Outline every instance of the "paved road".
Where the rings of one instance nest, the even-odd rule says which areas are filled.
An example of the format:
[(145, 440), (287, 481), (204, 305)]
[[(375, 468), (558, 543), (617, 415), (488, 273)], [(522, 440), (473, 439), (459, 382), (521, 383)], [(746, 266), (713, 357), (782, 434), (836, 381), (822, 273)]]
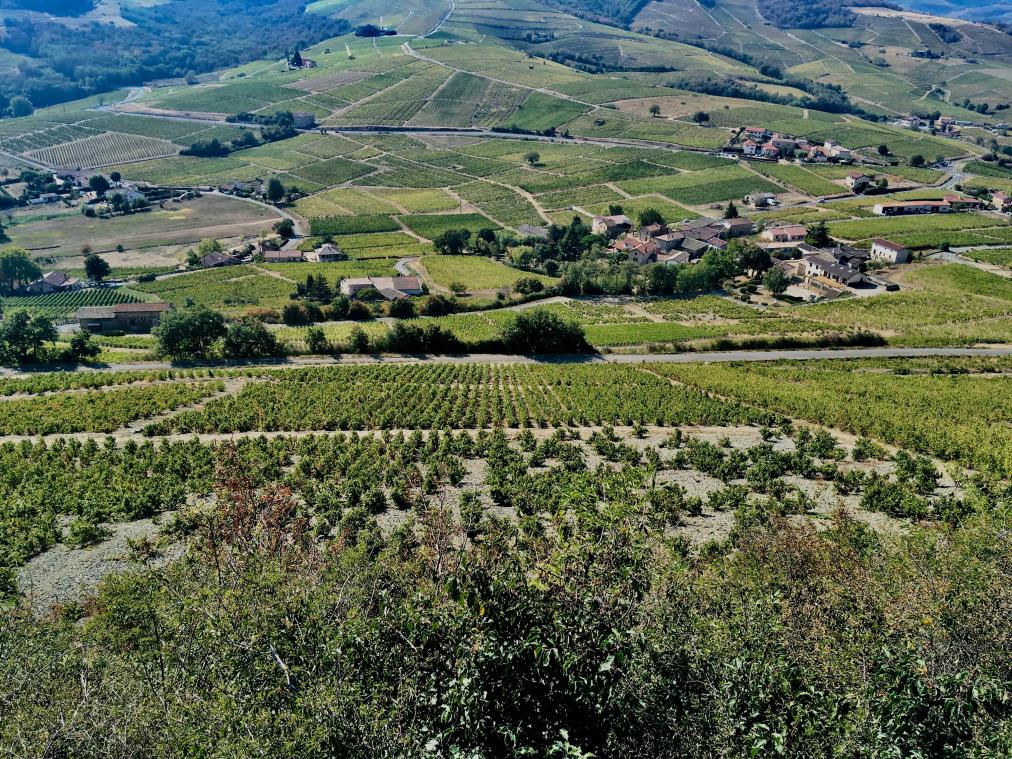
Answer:
[[(804, 360), (866, 358), (967, 357), (1012, 357), (1012, 344), (1003, 347), (981, 348), (896, 348), (891, 347), (752, 351), (746, 350), (666, 354), (589, 354), (546, 356), (530, 356), (501, 354), (342, 356), (338, 357), (322, 356), (292, 357), (286, 360), (271, 359), (259, 362), (212, 362), (200, 364), (186, 364), (163, 361), (150, 361), (95, 367), (80, 367), (68, 370), (81, 372), (161, 370), (197, 367), (230, 368), (254, 366), (264, 369), (373, 364), (552, 364), (605, 363), (611, 364), (764, 362), (780, 360)], [(0, 369), (0, 376), (11, 378), (29, 376), (45, 369), (34, 371)]]

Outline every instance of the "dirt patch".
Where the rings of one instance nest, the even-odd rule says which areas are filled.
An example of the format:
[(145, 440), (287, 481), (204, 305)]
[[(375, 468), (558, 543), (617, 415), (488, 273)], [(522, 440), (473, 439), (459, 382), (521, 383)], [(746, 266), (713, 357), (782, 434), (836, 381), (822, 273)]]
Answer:
[[(43, 613), (56, 604), (78, 601), (92, 594), (104, 577), (131, 567), (129, 541), (155, 536), (159, 529), (158, 522), (170, 515), (166, 514), (159, 519), (147, 519), (107, 525), (110, 537), (92, 546), (78, 549), (59, 544), (31, 559), (17, 574), (18, 589), (37, 611)], [(162, 563), (180, 555), (183, 549), (181, 545), (170, 547), (157, 561)]]

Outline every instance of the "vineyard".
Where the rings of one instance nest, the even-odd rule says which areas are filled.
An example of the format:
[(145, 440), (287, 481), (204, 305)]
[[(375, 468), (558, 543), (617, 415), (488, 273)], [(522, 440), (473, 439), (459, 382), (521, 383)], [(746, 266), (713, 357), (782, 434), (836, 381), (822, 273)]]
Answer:
[[(146, 436), (186, 433), (289, 432), (297, 436), (239, 438), (232, 456), (257, 464), (248, 471), (262, 483), (283, 482), (304, 498), (311, 512), (333, 524), (345, 508), (364, 504), (372, 513), (402, 510), (438, 489), (467, 487), (533, 511), (553, 510), (555, 488), (567, 482), (561, 469), (543, 483), (540, 461), (566, 459), (569, 472), (583, 471), (580, 461), (592, 456), (643, 471), (643, 456), (659, 443), (664, 453), (664, 482), (684, 468), (704, 484), (704, 508), (719, 515), (732, 485), (743, 492), (788, 492), (800, 480), (842, 481), (836, 491), (854, 506), (885, 511), (860, 494), (881, 484), (852, 473), (869, 459), (886, 459), (886, 451), (866, 438), (858, 439), (845, 470), (837, 463), (851, 454), (831, 435), (787, 424), (792, 415), (994, 473), (1012, 472), (1012, 438), (1000, 422), (1011, 414), (1004, 376), (1012, 367), (1008, 359), (871, 359), (767, 364), (533, 365), (382, 365), (278, 370), (239, 369), (40, 375), (32, 378), (0, 380), (0, 393), (13, 397), (0, 402), (0, 435), (49, 435), (81, 432), (122, 434), (123, 425), (162, 415), (143, 430)], [(215, 462), (223, 456), (224, 441), (84, 441), (72, 438), (0, 443), (0, 461), (6, 474), (0, 485), (0, 504), (20, 504), (16, 511), (0, 505), (0, 566), (16, 566), (58, 539), (55, 518), (64, 513), (96, 521), (134, 519), (181, 506), (189, 495), (211, 492)], [(927, 483), (917, 498), (887, 508), (891, 517), (931, 518), (938, 477), (924, 479), (922, 465), (898, 455), (897, 461)], [(336, 507), (320, 486), (338, 477), (350, 501)], [(413, 434), (347, 435), (334, 431), (417, 430)], [(479, 480), (468, 474), (467, 459), (482, 461)], [(168, 412), (213, 397), (202, 410)], [(677, 428), (701, 428), (699, 441)], [(609, 424), (632, 430), (618, 437)], [(494, 428), (520, 430), (505, 437)], [(227, 381), (239, 385), (225, 395)]]
[(78, 168), (89, 168), (113, 165), (175, 155), (179, 152), (179, 146), (168, 141), (137, 135), (107, 132), (101, 134), (25, 153), (28, 157), (55, 167)]
[(16, 309), (22, 309), (57, 320), (72, 319), (78, 308), (89, 306), (104, 306), (122, 303), (138, 303), (138, 298), (118, 288), (91, 288), (77, 291), (28, 296), (11, 296), (0, 299), (0, 304), (5, 312)]
[(224, 385), (218, 381), (187, 384), (162, 384), (121, 388), (117, 387), (91, 391), (59, 393), (26, 399), (10, 399), (0, 402), (0, 434), (32, 436), (59, 433), (90, 432), (104, 433), (113, 432), (127, 423), (198, 401), (224, 389)]
[(861, 371), (867, 367), (861, 362), (824, 361), (820, 363), (759, 365), (660, 365), (658, 372), (688, 385), (770, 411), (795, 416), (859, 434), (875, 437), (902, 447), (1007, 477), (1012, 476), (1012, 433), (1004, 421), (1012, 417), (1012, 397), (1008, 392), (1008, 379), (991, 377), (990, 372), (1008, 372), (1012, 366), (1006, 359), (985, 366), (987, 373), (958, 377), (912, 371), (910, 365), (897, 360), (884, 365), (893, 371)]
[(279, 307), (288, 301), (293, 288), (291, 283), (262, 273), (249, 266), (233, 266), (217, 269), (207, 269), (146, 283), (137, 283), (134, 287), (138, 290), (158, 297), (177, 306), (182, 306), (189, 302), (233, 312), (245, 309), (252, 306)]
[(275, 375), (268, 381), (249, 384), (238, 395), (216, 399), (200, 411), (182, 413), (146, 428), (151, 435), (173, 432), (224, 432), (375, 429), (433, 429), (547, 426), (648, 423), (662, 425), (685, 424), (776, 424), (777, 416), (704, 397), (696, 391), (670, 386), (667, 381), (633, 369), (615, 366), (465, 366), (443, 365), (436, 367), (351, 367), (288, 371)]

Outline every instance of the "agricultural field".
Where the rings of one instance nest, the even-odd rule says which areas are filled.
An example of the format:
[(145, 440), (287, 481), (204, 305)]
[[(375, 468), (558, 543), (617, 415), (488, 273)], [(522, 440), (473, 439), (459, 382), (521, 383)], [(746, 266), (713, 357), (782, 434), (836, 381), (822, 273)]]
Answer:
[(1009, 231), (1006, 219), (974, 213), (955, 213), (951, 214), (936, 214), (925, 216), (881, 217), (829, 223), (830, 234), (840, 239), (854, 241), (868, 240), (877, 237), (885, 237), (906, 243), (912, 237), (918, 240), (934, 239), (934, 245), (911, 244), (911, 247), (937, 247), (943, 239), (957, 245), (966, 243), (953, 243), (953, 236), (959, 239), (960, 233), (979, 233), (985, 236), (991, 236), (990, 228), (1003, 228), (995, 233), (999, 236)]
[(916, 452), (958, 462), (967, 467), (997, 473), (1005, 477), (1012, 475), (1012, 433), (1003, 422), (1012, 416), (1006, 378), (992, 377), (991, 372), (1008, 372), (1008, 362), (985, 366), (985, 373), (973, 373), (954, 382), (953, 377), (929, 372), (934, 362), (874, 361), (828, 361), (807, 364), (780, 362), (774, 364), (660, 365), (658, 372), (693, 387), (749, 405), (827, 425), (856, 434), (870, 436)]
[(78, 169), (89, 169), (175, 155), (179, 153), (179, 146), (171, 142), (143, 136), (106, 132), (101, 134), (25, 153), (26, 157), (46, 164), (55, 168)]
[(907, 289), (870, 298), (852, 299), (793, 308), (793, 315), (839, 329), (855, 329), (875, 331), (888, 335), (889, 344), (921, 346), (1000, 344), (1007, 342), (1012, 326), (1012, 280), (964, 265), (947, 264), (922, 266), (895, 277)]
[(401, 227), (389, 215), (358, 216), (347, 215), (345, 216), (328, 216), (311, 219), (311, 231), (314, 236), (361, 234), (398, 231)]
[(283, 372), (266, 381), (249, 384), (237, 395), (212, 401), (201, 411), (182, 413), (146, 428), (153, 435), (175, 432), (217, 432), (376, 429), (424, 429), (578, 425), (648, 421), (657, 424), (730, 424), (748, 421), (775, 421), (774, 417), (708, 399), (695, 392), (672, 387), (663, 379), (630, 368), (613, 366), (463, 366), (443, 365), (429, 369), (421, 366), (393, 367), (330, 368)]
[(278, 308), (289, 302), (289, 294), (295, 290), (290, 282), (258, 272), (251, 266), (241, 265), (214, 269), (207, 269), (165, 278), (151, 282), (134, 284), (133, 288), (180, 307), (190, 302), (220, 310), (229, 315), (235, 315), (254, 307)]
[(431, 244), (420, 242), (414, 237), (402, 232), (382, 232), (367, 234), (339, 236), (335, 238), (335, 244), (352, 258), (360, 260), (372, 258), (393, 258), (432, 253), (433, 249)]
[(332, 284), (346, 278), (374, 276), (395, 276), (393, 265), (396, 259), (371, 258), (366, 260), (353, 260), (329, 263), (315, 263), (311, 262), (268, 264), (264, 264), (259, 267), (276, 273), (293, 282), (304, 282), (308, 276), (322, 277)]
[(300, 198), (295, 204), (294, 209), (300, 215), (309, 219), (329, 216), (380, 215), (398, 212), (398, 207), (378, 197), (376, 193), (350, 188), (339, 188)]
[[(174, 264), (185, 254), (186, 247), (208, 237), (224, 240), (235, 239), (270, 228), (280, 217), (274, 210), (228, 197), (210, 195), (154, 208), (147, 212), (105, 219), (84, 217), (79, 212), (17, 224), (6, 230), (12, 246), (27, 248), (34, 256), (61, 259), (61, 266), (80, 267), (80, 250), (86, 244), (96, 253), (102, 253), (113, 266), (162, 266)], [(123, 245), (124, 252), (117, 251), (118, 245)]]
[(149, 418), (163, 412), (194, 403), (224, 390), (224, 385), (218, 381), (197, 383), (175, 383), (51, 394), (40, 397), (8, 399), (0, 404), (0, 435), (19, 435), (30, 436), (80, 432), (108, 433), (120, 428), (129, 422)]
[(778, 163), (755, 163), (754, 168), (761, 173), (787, 185), (797, 189), (803, 193), (819, 197), (841, 194), (847, 192), (847, 188), (841, 185), (836, 184), (803, 167), (792, 164)]
[(1012, 269), (1012, 247), (1004, 247), (1006, 248), (983, 249), (977, 249), (965, 251), (962, 255), (973, 260), (996, 265), (1008, 269)]
[(457, 187), (456, 192), (469, 203), (479, 209), (500, 224), (515, 228), (525, 224), (536, 226), (543, 224), (544, 220), (531, 202), (510, 188), (485, 182), (475, 182)]
[(512, 268), (480, 256), (438, 256), (424, 256), (416, 264), (424, 269), (437, 285), (447, 289), (452, 282), (461, 282), (470, 290), (491, 290), (513, 286), (518, 279), (532, 277), (541, 281), (547, 286), (557, 283), (557, 279)]
[(81, 290), (72, 292), (24, 296), (11, 296), (0, 298), (0, 306), (5, 314), (15, 310), (25, 310), (31, 313), (45, 316), (57, 322), (72, 320), (78, 308), (89, 306), (102, 306), (138, 302), (139, 298), (120, 288), (102, 288)]
[(496, 224), (480, 214), (472, 213), (468, 214), (441, 214), (423, 215), (423, 214), (403, 216), (399, 218), (409, 230), (422, 237), (431, 240), (450, 229), (469, 229), (473, 234), (484, 228), (496, 228)]
[(658, 210), (668, 224), (675, 224), (687, 220), (698, 218), (700, 214), (690, 209), (659, 196), (644, 196), (633, 198), (622, 198), (616, 201), (589, 206), (584, 208), (592, 215), (607, 215), (610, 206), (616, 204), (622, 207), (624, 213), (632, 219), (637, 218), (638, 214), (647, 209)]
[(692, 206), (739, 199), (752, 192), (783, 192), (782, 188), (738, 166), (730, 166), (699, 172), (688, 172), (646, 179), (618, 182), (619, 188), (632, 195), (639, 195), (647, 193), (659, 193), (679, 203)]
[(292, 99), (309, 93), (290, 87), (281, 87), (265, 82), (242, 81), (222, 84), (202, 85), (172, 89), (165, 93), (156, 91), (150, 98), (142, 101), (146, 105), (165, 110), (202, 113), (229, 114), (258, 111), (271, 105)]

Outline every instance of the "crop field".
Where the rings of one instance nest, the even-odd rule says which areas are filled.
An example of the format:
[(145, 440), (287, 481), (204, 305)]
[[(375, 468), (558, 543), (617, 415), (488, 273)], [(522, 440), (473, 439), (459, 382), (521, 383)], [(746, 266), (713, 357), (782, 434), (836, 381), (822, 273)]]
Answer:
[(608, 109), (599, 109), (588, 114), (582, 115), (564, 125), (566, 129), (577, 135), (593, 137), (617, 137), (667, 143), (699, 148), (719, 148), (726, 140), (729, 133), (720, 129), (699, 127), (689, 123), (655, 119), (636, 119)]
[(402, 160), (393, 155), (385, 155), (370, 162), (383, 170), (358, 180), (360, 185), (394, 188), (432, 188), (451, 187), (467, 182), (469, 178), (455, 172), (420, 165)]
[(369, 166), (362, 163), (336, 157), (302, 166), (292, 171), (295, 176), (326, 186), (342, 184), (367, 174), (372, 170)]
[(422, 214), (402, 216), (401, 220), (410, 230), (424, 238), (431, 240), (449, 229), (469, 229), (474, 233), (484, 228), (495, 228), (496, 224), (480, 214), (442, 214), (426, 215)]
[(376, 276), (393, 276), (395, 272), (393, 265), (397, 259), (370, 258), (365, 260), (352, 260), (329, 263), (315, 263), (311, 262), (268, 264), (260, 265), (260, 268), (277, 273), (293, 282), (304, 282), (308, 276), (323, 277), (330, 283), (334, 284), (345, 278)]
[(638, 195), (654, 192), (664, 195), (677, 202), (689, 205), (699, 205), (739, 199), (752, 192), (783, 192), (782, 188), (737, 166), (732, 166), (701, 172), (690, 172), (642, 180), (627, 181), (617, 183), (622, 189), (632, 195)]
[(553, 127), (557, 127), (573, 120), (589, 111), (591, 107), (538, 92), (530, 92), (526, 99), (520, 104), (514, 112), (504, 119), (500, 126), (511, 126), (534, 131), (543, 131)]
[(601, 203), (584, 208), (593, 215), (607, 215), (610, 205), (616, 204), (622, 207), (624, 213), (633, 219), (637, 217), (639, 213), (647, 209), (654, 209), (661, 213), (667, 223), (672, 224), (700, 217), (699, 213), (671, 201), (664, 197), (658, 196), (643, 196), (645, 197), (625, 198), (607, 203)]
[(121, 303), (137, 303), (139, 299), (119, 288), (101, 288), (81, 290), (72, 292), (24, 296), (10, 296), (0, 299), (0, 306), (5, 314), (15, 310), (24, 310), (60, 321), (72, 319), (77, 309), (86, 306), (103, 306)]
[(760, 172), (795, 188), (806, 194), (817, 196), (824, 196), (840, 194), (848, 191), (845, 187), (834, 183), (802, 167), (791, 164), (771, 163), (754, 163), (754, 168)]
[(243, 112), (253, 112), (277, 103), (310, 93), (287, 87), (281, 87), (265, 82), (255, 82), (249, 81), (210, 85), (201, 85), (180, 88), (165, 94), (156, 91), (150, 99), (142, 101), (145, 105), (153, 105), (161, 109), (181, 111), (233, 114)]
[(615, 366), (463, 366), (443, 365), (436, 367), (344, 367), (282, 372), (267, 381), (249, 384), (236, 396), (213, 400), (201, 411), (182, 413), (148, 428), (148, 433), (372, 429), (424, 429), (580, 425), (642, 421), (663, 425), (692, 423), (721, 424), (775, 420), (771, 415), (706, 398), (695, 391), (673, 387), (662, 379), (630, 368)]
[[(88, 128), (100, 132), (113, 132), (140, 136), (175, 142), (185, 145), (193, 141), (185, 138), (207, 129), (207, 125), (191, 122), (175, 121), (145, 116), (114, 113), (91, 113), (89, 118), (81, 123)], [(236, 137), (239, 133), (238, 128), (227, 128)]]
[(106, 132), (101, 134), (26, 153), (28, 157), (54, 167), (73, 168), (92, 168), (176, 155), (179, 151), (179, 146), (171, 142), (137, 135)]
[(475, 182), (459, 186), (456, 191), (459, 195), (497, 221), (506, 226), (517, 227), (524, 224), (537, 225), (545, 223), (533, 205), (525, 198), (510, 188), (485, 182)]
[(514, 112), (528, 98), (529, 90), (459, 72), (454, 74), (442, 89), (414, 114), (409, 123), (414, 125), (467, 127), (471, 126), (488, 127), (508, 122)]
[(561, 209), (576, 206), (586, 207), (598, 204), (618, 203), (625, 197), (606, 185), (594, 185), (587, 187), (583, 187), (546, 193), (538, 196), (537, 200), (544, 208), (553, 209)]
[(135, 289), (158, 297), (177, 306), (182, 306), (189, 302), (221, 310), (231, 314), (243, 311), (250, 307), (279, 307), (288, 302), (290, 294), (294, 289), (289, 282), (257, 272), (253, 267), (243, 265), (197, 271), (152, 282), (134, 284)]
[(1012, 332), (1012, 280), (963, 265), (953, 264), (924, 266), (909, 272), (900, 278), (909, 289), (870, 298), (852, 299), (793, 308), (795, 316), (838, 328), (869, 330), (888, 333), (890, 344), (924, 346), (953, 345), (971, 345), (977, 343), (1005, 343)]
[(832, 235), (845, 240), (867, 240), (879, 236), (892, 238), (903, 235), (932, 233), (936, 242), (947, 237), (947, 233), (969, 230), (985, 230), (991, 227), (1007, 227), (1007, 221), (998, 218), (974, 213), (955, 213), (883, 218), (871, 218), (848, 221), (832, 222), (829, 226)]
[(1012, 247), (1004, 247), (1006, 248), (985, 249), (969, 250), (962, 254), (964, 257), (978, 261), (992, 264), (1006, 268), (1012, 268)]
[(362, 234), (376, 232), (388, 232), (400, 230), (399, 225), (389, 216), (384, 215), (366, 216), (352, 216), (336, 216), (313, 218), (311, 222), (311, 233), (316, 236), (335, 235)]
[(335, 243), (351, 257), (355, 259), (380, 258), (392, 258), (428, 254), (433, 250), (431, 244), (419, 242), (416, 238), (401, 232), (384, 232), (380, 233), (340, 236), (335, 239)]
[(518, 279), (532, 277), (550, 285), (558, 282), (555, 278), (534, 274), (510, 267), (480, 256), (424, 256), (420, 262), (435, 283), (447, 288), (452, 282), (458, 281), (464, 284), (471, 290), (489, 290), (513, 286)]
[(225, 386), (218, 382), (155, 385), (106, 389), (96, 391), (59, 393), (42, 397), (6, 400), (0, 404), (0, 434), (29, 436), (88, 431), (102, 433), (111, 432), (134, 420), (149, 418), (159, 413), (193, 403), (223, 390)]
[(376, 188), (370, 191), (371, 195), (375, 196), (397, 207), (405, 209), (409, 213), (429, 213), (453, 210), (459, 206), (459, 201), (444, 190), (389, 190)]
[[(699, 389), (739, 401), (747, 405), (806, 419), (858, 434), (875, 437), (910, 450), (929, 454), (1008, 477), (1012, 474), (1012, 430), (1003, 422), (1012, 417), (1012, 398), (1007, 391), (1007, 381), (987, 375), (963, 376), (956, 382), (951, 377), (912, 371), (907, 363), (897, 360), (866, 365), (862, 362), (824, 361), (813, 363), (778, 362), (773, 364), (659, 365), (658, 372)], [(993, 368), (1008, 371), (1007, 361)]]
[[(79, 256), (82, 246), (87, 244), (97, 253), (107, 254), (109, 262), (115, 267), (125, 259), (117, 251), (117, 245), (123, 245), (127, 252), (158, 250), (192, 244), (206, 237), (225, 239), (268, 229), (280, 218), (274, 210), (227, 197), (207, 195), (203, 197), (167, 205), (164, 209), (155, 208), (145, 213), (114, 217), (109, 219), (87, 218), (76, 212), (54, 218), (42, 218), (13, 226), (6, 230), (13, 246), (25, 247), (37, 255), (58, 258)], [(143, 265), (165, 265), (168, 258), (152, 252), (152, 261), (145, 261)]]
[(395, 205), (380, 198), (373, 193), (351, 188), (337, 188), (301, 198), (295, 204), (295, 210), (304, 218), (313, 218), (329, 216), (376, 215), (396, 213), (398, 209)]

